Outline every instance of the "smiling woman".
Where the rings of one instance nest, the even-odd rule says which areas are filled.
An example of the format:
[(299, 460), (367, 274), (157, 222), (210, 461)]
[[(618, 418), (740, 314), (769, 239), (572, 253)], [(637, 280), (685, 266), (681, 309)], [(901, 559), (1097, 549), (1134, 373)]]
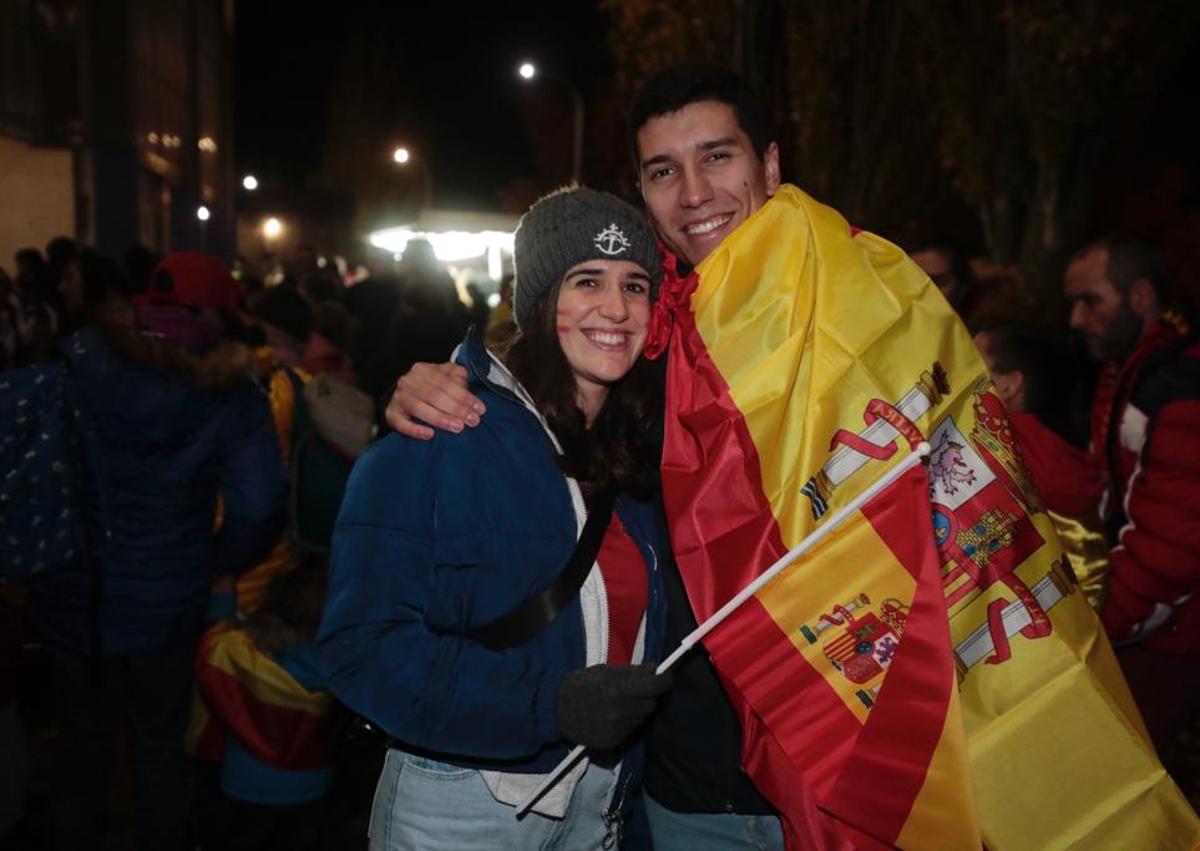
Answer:
[[(393, 737), (372, 814), (371, 849), (616, 848), (629, 797), (642, 767), (637, 731), (670, 681), (654, 672), (665, 629), (665, 592), (659, 564), (668, 547), (654, 490), (657, 451), (648, 437), (659, 391), (640, 356), (661, 271), (657, 242), (640, 212), (613, 196), (576, 186), (544, 197), (525, 214), (515, 235), (514, 314), (520, 329), (500, 358), (469, 338), (456, 357), (490, 412), (477, 428), (425, 442), (392, 434), (363, 455), (350, 480), (334, 537), (329, 603), (318, 639), (334, 694)], [(588, 747), (592, 755), (519, 821), (515, 809), (574, 744)]]

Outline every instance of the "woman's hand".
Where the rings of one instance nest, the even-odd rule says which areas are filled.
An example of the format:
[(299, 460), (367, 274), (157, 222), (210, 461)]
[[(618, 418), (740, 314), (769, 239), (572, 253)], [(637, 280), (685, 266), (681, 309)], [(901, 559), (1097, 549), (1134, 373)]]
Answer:
[(628, 739), (654, 709), (658, 698), (670, 688), (672, 681), (670, 673), (656, 674), (652, 664), (618, 666), (596, 665), (570, 672), (563, 677), (557, 701), (557, 721), (559, 731), (567, 741), (593, 749), (608, 749), (616, 747)]

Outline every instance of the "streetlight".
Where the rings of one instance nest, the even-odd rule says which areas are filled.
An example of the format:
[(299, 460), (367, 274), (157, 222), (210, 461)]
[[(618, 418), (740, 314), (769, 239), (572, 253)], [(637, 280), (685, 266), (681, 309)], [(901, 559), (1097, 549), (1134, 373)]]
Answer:
[(207, 231), (208, 223), (211, 217), (211, 210), (205, 205), (201, 204), (196, 209), (196, 216), (199, 222), (199, 226), (201, 246), (202, 250), (207, 250), (208, 246), (208, 240)]
[[(574, 109), (574, 130), (572, 172), (573, 181), (577, 184), (581, 182), (584, 118), (584, 106), (582, 96), (574, 84), (563, 75), (553, 72), (546, 72), (547, 76), (555, 79), (565, 86), (571, 96)], [(517, 69), (517, 75), (526, 81), (531, 81), (539, 72), (538, 66), (531, 62), (527, 61), (520, 64)]]
[(246, 174), (242, 180), (242, 185), (245, 190), (249, 191), (253, 191), (257, 189), (259, 185), (259, 182), (253, 174)]
[(427, 155), (414, 158), (412, 150), (405, 146), (397, 146), (392, 153), (392, 161), (401, 166), (406, 167), (412, 162), (419, 171), (422, 184), (422, 190), (423, 208), (428, 209), (432, 208), (433, 189), (432, 184), (432, 173)]

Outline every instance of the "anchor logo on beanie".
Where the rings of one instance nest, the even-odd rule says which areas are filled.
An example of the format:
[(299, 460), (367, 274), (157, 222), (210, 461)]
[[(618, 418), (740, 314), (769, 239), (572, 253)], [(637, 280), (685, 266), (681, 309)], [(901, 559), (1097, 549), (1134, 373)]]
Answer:
[(600, 252), (607, 256), (616, 256), (624, 253), (630, 248), (631, 244), (629, 240), (620, 228), (614, 222), (599, 232), (594, 239), (594, 245)]

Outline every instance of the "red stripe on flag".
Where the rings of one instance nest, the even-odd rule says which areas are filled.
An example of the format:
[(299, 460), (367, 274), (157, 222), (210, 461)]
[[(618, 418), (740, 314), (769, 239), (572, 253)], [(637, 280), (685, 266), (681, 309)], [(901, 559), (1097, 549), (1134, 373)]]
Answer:
[(917, 579), (917, 587), (898, 649), (854, 751), (844, 767), (836, 789), (828, 800), (829, 808), (885, 842), (894, 843), (909, 816), (942, 733), (954, 678), (948, 620), (944, 606), (936, 547), (933, 538), (925, 469), (917, 466), (865, 506), (863, 513), (900, 563)]

